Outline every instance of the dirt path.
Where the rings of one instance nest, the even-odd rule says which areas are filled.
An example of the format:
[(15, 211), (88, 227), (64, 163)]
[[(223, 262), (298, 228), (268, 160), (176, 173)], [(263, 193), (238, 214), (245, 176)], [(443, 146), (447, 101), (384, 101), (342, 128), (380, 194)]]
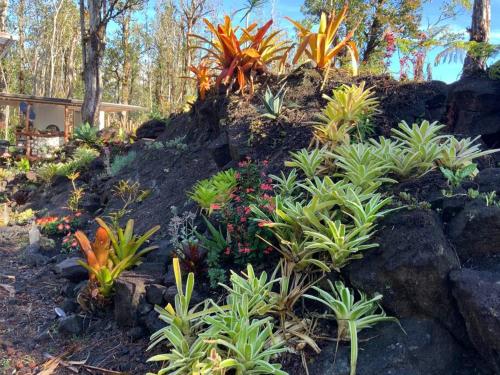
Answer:
[[(26, 227), (5, 227), (0, 230), (0, 374), (38, 374), (46, 365), (51, 356), (63, 356), (67, 366), (60, 363), (51, 374), (109, 374), (116, 373), (92, 368), (89, 366), (131, 374), (143, 374), (154, 369), (144, 364), (148, 354), (144, 352), (147, 345), (147, 338), (133, 342), (126, 336), (125, 332), (117, 328), (115, 323), (109, 318), (86, 318), (90, 326), (83, 335), (76, 336), (66, 335), (58, 332), (57, 316), (54, 309), (62, 304), (64, 299), (62, 292), (67, 281), (57, 278), (53, 272), (53, 262), (39, 267), (31, 267), (27, 265), (23, 249), (26, 245), (28, 236)], [(69, 369), (67, 365), (71, 361), (79, 361), (85, 365), (76, 364)]]

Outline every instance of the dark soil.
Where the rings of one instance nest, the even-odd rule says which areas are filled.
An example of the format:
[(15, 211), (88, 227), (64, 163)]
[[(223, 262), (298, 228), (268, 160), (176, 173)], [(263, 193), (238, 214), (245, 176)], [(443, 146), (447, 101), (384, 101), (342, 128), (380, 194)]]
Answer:
[[(61, 363), (54, 374), (107, 374), (103, 369), (121, 371), (132, 374), (142, 374), (155, 369), (150, 365), (146, 365), (145, 361), (149, 354), (145, 352), (148, 342), (145, 338), (135, 342), (127, 337), (126, 332), (118, 328), (112, 318), (85, 317), (89, 327), (83, 335), (77, 336), (65, 335), (57, 332), (57, 316), (54, 309), (62, 304), (64, 299), (62, 293), (68, 281), (56, 278), (52, 270), (53, 264), (37, 267), (30, 267), (25, 264), (25, 258), (22, 250), (27, 242), (28, 235), (26, 227), (6, 227), (0, 231), (0, 254), (2, 261), (0, 265), (0, 326), (0, 374), (38, 374), (49, 360), (51, 356), (61, 356), (68, 366), (74, 361), (83, 365), (72, 365), (73, 371)], [(92, 369), (91, 366), (102, 369)]]

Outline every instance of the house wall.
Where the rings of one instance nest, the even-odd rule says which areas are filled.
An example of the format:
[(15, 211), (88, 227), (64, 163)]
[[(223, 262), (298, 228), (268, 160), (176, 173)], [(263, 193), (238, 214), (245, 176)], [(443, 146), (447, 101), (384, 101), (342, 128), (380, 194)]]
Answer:
[(44, 104), (33, 104), (32, 108), (35, 113), (34, 127), (39, 130), (46, 130), (47, 126), (52, 125), (56, 125), (60, 131), (64, 131), (64, 107)]
[[(31, 107), (35, 114), (34, 127), (39, 130), (46, 130), (47, 126), (52, 125), (56, 125), (59, 129), (60, 132), (64, 131), (64, 106), (59, 106), (47, 104), (33, 104)], [(74, 124), (75, 128), (82, 124), (82, 120), (81, 111), (75, 110), (74, 113)], [(98, 126), (100, 130), (104, 129), (105, 125), (106, 113), (100, 110), (99, 115), (99, 122)]]

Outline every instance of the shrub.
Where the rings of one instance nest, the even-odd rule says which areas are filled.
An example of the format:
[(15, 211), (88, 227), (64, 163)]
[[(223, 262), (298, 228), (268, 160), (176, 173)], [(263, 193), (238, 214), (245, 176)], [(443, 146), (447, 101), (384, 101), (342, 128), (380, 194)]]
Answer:
[(269, 230), (257, 222), (251, 208), (253, 204), (267, 212), (274, 209), (272, 196), (273, 192), (272, 181), (265, 177), (266, 173), (259, 164), (249, 161), (242, 161), (236, 174), (237, 182), (227, 202), (214, 210), (211, 219), (220, 224), (225, 228), (228, 246), (222, 255), (222, 259), (224, 263), (234, 262), (240, 265), (244, 265), (249, 262), (261, 262), (270, 257), (273, 249), (261, 238), (269, 240), (273, 237)]
[(18, 172), (25, 173), (30, 171), (30, 163), (29, 159), (25, 158), (23, 158), (21, 159), (15, 163), (15, 166)]
[(384, 183), (394, 183), (396, 181), (385, 176), (390, 172), (390, 164), (377, 156), (377, 150), (371, 145), (364, 143), (358, 143), (356, 144), (343, 145), (336, 148), (333, 156), (335, 160), (335, 164), (340, 170), (337, 176), (345, 179), (355, 185), (360, 187), (365, 190), (372, 190), (377, 188)]
[(418, 124), (414, 123), (411, 127), (404, 121), (398, 124), (399, 129), (391, 129), (392, 132), (396, 141), (400, 142), (401, 146), (408, 150), (411, 153), (418, 154), (420, 161), (420, 172), (424, 172), (432, 168), (436, 160), (438, 159), (442, 149), (441, 141), (447, 137), (443, 135), (438, 135), (439, 131), (445, 126), (435, 122), (431, 123), (425, 120)]
[(54, 178), (58, 173), (61, 163), (45, 163), (36, 169), (36, 173), (39, 178), (45, 183), (51, 183)]
[(493, 80), (500, 80), (500, 60), (498, 61), (497, 61), (488, 68), (488, 77)]
[(91, 162), (99, 156), (99, 152), (93, 149), (83, 146), (77, 148), (73, 154), (69, 161), (61, 164), (58, 167), (57, 175), (63, 176), (67, 176), (73, 173), (83, 170), (89, 166)]
[(121, 170), (130, 164), (135, 160), (137, 155), (135, 151), (131, 151), (124, 155), (116, 155), (111, 164), (110, 168), (110, 172), (112, 176), (117, 176)]
[(286, 350), (283, 342), (274, 338), (272, 318), (257, 318), (256, 314), (260, 313), (259, 307), (265, 306), (265, 300), (272, 283), (267, 281), (267, 276), (263, 274), (258, 278), (250, 265), (247, 269), (248, 274), (243, 278), (233, 273), (230, 286), (224, 286), (230, 293), (224, 306), (220, 306), (211, 301), (207, 301), (190, 309), (190, 301), (194, 287), (194, 273), (189, 273), (184, 293), (179, 260), (174, 259), (174, 271), (178, 293), (175, 298), (175, 307), (170, 304), (164, 309), (156, 307), (160, 314), (160, 318), (168, 325), (152, 335), (150, 349), (163, 341), (168, 341), (170, 348), (170, 352), (153, 356), (148, 361), (165, 361), (164, 367), (157, 374), (224, 373), (233, 370), (237, 373), (286, 375), (277, 364), (270, 363), (272, 357)]
[(447, 180), (448, 184), (451, 188), (456, 188), (460, 187), (463, 181), (467, 178), (471, 177), (477, 173), (477, 168), (476, 164), (469, 164), (462, 168), (455, 170), (451, 170), (440, 166), (440, 170), (444, 176)]

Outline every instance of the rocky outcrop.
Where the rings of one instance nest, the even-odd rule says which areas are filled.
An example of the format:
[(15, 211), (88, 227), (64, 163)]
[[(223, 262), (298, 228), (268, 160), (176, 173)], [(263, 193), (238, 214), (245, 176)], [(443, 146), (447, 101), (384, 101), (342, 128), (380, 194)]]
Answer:
[(54, 269), (55, 273), (61, 277), (73, 282), (79, 282), (88, 279), (88, 271), (82, 266), (78, 262), (84, 259), (77, 257), (70, 257), (55, 265)]
[(145, 138), (151, 139), (155, 139), (166, 130), (166, 122), (162, 120), (154, 119), (150, 119), (152, 120), (147, 121), (140, 126), (139, 127), (136, 132), (136, 137), (140, 139)]
[(480, 355), (485, 359), (488, 364), (497, 374), (500, 373), (500, 273), (465, 269), (451, 272), (450, 277), (453, 284), (453, 294), (455, 297), (461, 313), (465, 320), (468, 336)]
[(132, 271), (125, 271), (115, 282), (115, 293), (113, 298), (114, 302), (114, 316), (116, 321), (119, 326), (128, 327), (132, 327), (138, 325), (141, 315), (147, 314), (152, 308), (152, 306), (147, 306), (146, 295), (146, 286), (155, 282), (147, 274), (139, 273)]
[(348, 277), (354, 287), (371, 294), (378, 292), (384, 295), (382, 304), (391, 313), (398, 317), (408, 317), (423, 316), (436, 319), (461, 339), (466, 340), (463, 333), (463, 322), (455, 308), (448, 280), (449, 272), (460, 267), (458, 258), (445, 237), (438, 215), (430, 210), (414, 209), (395, 212), (380, 222), (380, 229), (375, 242), (379, 244), (378, 248), (367, 252), (364, 258), (351, 263), (347, 268)]
[(451, 85), (447, 101), (447, 122), (451, 130), (455, 133), (467, 136), (474, 136), (481, 135), (486, 144), (491, 148), (500, 146), (500, 113), (498, 105), (500, 102), (500, 81), (495, 81), (485, 78), (467, 78), (456, 82)]
[(485, 206), (484, 202), (480, 200), (476, 200), (467, 204), (463, 210), (452, 219), (448, 225), (447, 233), (454, 246), (461, 261), (465, 263), (476, 257), (481, 257), (500, 254), (500, 207), (494, 206)]
[[(462, 347), (456, 343), (452, 335), (445, 329), (431, 320), (409, 318), (400, 320), (403, 331), (397, 323), (386, 323), (378, 325), (373, 329), (362, 331), (360, 336), (358, 361), (356, 375), (362, 375), (459, 375), (483, 374), (471, 358), (467, 357)], [(350, 375), (350, 348), (349, 343), (341, 343), (335, 356), (336, 345), (332, 344), (326, 348), (308, 364), (310, 374), (319, 375)]]

